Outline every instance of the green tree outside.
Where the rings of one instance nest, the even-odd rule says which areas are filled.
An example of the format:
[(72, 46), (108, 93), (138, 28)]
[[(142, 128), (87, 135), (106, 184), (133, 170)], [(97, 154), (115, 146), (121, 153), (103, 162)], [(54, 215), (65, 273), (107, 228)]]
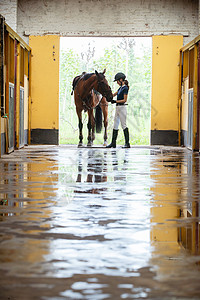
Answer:
[[(109, 46), (104, 47), (102, 54), (98, 57), (95, 56), (96, 49), (94, 44), (88, 42), (86, 50), (81, 50), (78, 54), (73, 48), (65, 50), (61, 50), (60, 61), (60, 144), (78, 144), (78, 119), (76, 114), (73, 96), (71, 96), (73, 78), (85, 71), (93, 73), (97, 69), (100, 73), (106, 67), (106, 77), (114, 93), (118, 88), (117, 84), (113, 82), (114, 75), (118, 72), (124, 72), (127, 76), (130, 88), (128, 98), (128, 125), (130, 133), (130, 141), (132, 145), (149, 145), (150, 133), (151, 94), (151, 46), (145, 46), (141, 45), (140, 49), (136, 48), (137, 39), (133, 38), (120, 38), (117, 44), (115, 40)], [(115, 105), (109, 104), (109, 117), (108, 136), (110, 141), (112, 133)], [(83, 131), (85, 145), (87, 142), (87, 113), (83, 113), (84, 130)], [(103, 144), (103, 128), (102, 133), (96, 134), (96, 138), (94, 144)], [(118, 144), (124, 144), (123, 130), (119, 130)]]

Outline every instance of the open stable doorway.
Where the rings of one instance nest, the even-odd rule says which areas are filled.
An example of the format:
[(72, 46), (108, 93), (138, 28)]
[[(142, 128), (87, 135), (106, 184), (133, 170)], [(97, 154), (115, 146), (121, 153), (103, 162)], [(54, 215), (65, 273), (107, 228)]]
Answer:
[[(105, 75), (112, 90), (114, 92), (118, 89), (118, 85), (113, 81), (115, 73), (120, 72), (125, 73), (130, 87), (128, 97), (128, 112), (127, 123), (130, 133), (130, 141), (132, 145), (150, 145), (150, 126), (151, 104), (151, 81), (152, 45), (151, 38), (100, 38), (102, 37), (91, 38), (81, 37), (75, 38), (64, 37), (60, 39), (60, 84), (59, 127), (59, 144), (78, 144), (78, 119), (76, 112), (74, 100), (74, 96), (71, 95), (73, 78), (83, 72), (92, 73), (96, 71), (101, 72), (106, 69)], [(110, 141), (113, 127), (113, 122), (115, 109), (115, 105), (108, 104), (108, 142)], [(84, 135), (83, 143), (87, 145), (87, 113), (83, 113), (83, 137)], [(104, 129), (102, 125), (102, 131), (96, 135), (94, 145), (102, 145)], [(118, 140), (118, 144), (124, 144), (123, 132), (120, 127)]]

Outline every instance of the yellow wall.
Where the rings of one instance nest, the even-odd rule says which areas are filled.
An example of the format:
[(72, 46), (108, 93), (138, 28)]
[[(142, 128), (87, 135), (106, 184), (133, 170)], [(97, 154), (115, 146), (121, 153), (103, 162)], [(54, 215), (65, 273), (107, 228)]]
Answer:
[(157, 173), (151, 175), (152, 183), (151, 191), (152, 195), (151, 222), (151, 236), (150, 234), (152, 249), (152, 257), (151, 262), (156, 264), (158, 268), (157, 271), (158, 276), (168, 276), (171, 274), (176, 272), (176, 265), (173, 260), (167, 260), (167, 264), (163, 264), (163, 258), (176, 257), (179, 255), (180, 247), (178, 240), (178, 233), (177, 220), (180, 214), (180, 206), (177, 204), (180, 203), (182, 187), (180, 183), (181, 167), (182, 166), (171, 161), (172, 157), (164, 154), (159, 154), (159, 159), (157, 163), (153, 162), (152, 167), (157, 169)]
[(152, 224), (151, 235), (151, 240), (155, 242), (173, 242), (178, 243), (178, 236), (176, 224), (176, 221), (172, 221), (178, 217), (178, 206), (173, 204), (179, 202), (179, 198), (180, 190), (179, 186), (175, 184), (180, 174), (178, 170), (175, 170), (173, 173), (169, 171), (169, 174), (167, 174), (168, 167), (166, 166), (162, 174), (160, 171), (159, 175), (153, 178), (155, 183), (151, 190), (153, 193), (153, 201), (154, 205), (151, 209), (151, 220)]
[(179, 58), (180, 53), (179, 51), (183, 44), (183, 36), (153, 36), (152, 39), (152, 100), (151, 123), (151, 130), (178, 130), (178, 98), (179, 66)]
[(59, 36), (51, 35), (44, 36), (30, 36), (29, 40), (29, 44), (32, 49), (31, 73), (32, 83), (31, 82), (32, 90), (32, 95), (31, 118), (31, 129), (58, 129), (59, 125)]

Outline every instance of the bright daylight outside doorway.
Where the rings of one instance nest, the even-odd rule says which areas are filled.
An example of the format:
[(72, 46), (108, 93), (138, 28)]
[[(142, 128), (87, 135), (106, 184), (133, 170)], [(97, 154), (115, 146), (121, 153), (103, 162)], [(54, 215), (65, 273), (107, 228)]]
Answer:
[[(150, 124), (151, 102), (151, 59), (152, 49), (151, 38), (104, 38), (98, 37), (94, 38), (78, 37), (69, 38), (63, 37), (60, 43), (60, 121), (59, 130), (60, 134), (59, 139), (59, 144), (78, 144), (78, 119), (76, 113), (73, 94), (71, 96), (73, 78), (83, 72), (93, 73), (96, 71), (101, 72), (106, 68), (105, 76), (114, 93), (118, 88), (118, 85), (113, 82), (114, 76), (117, 72), (122, 72), (126, 74), (130, 86), (128, 98), (128, 125), (130, 133), (130, 141), (131, 145), (149, 145), (150, 141)], [(115, 105), (109, 103), (108, 132), (108, 141), (110, 143), (113, 126), (113, 121), (115, 109)], [(83, 134), (84, 138), (82, 143), (87, 144), (87, 113), (83, 113), (83, 121), (84, 125)], [(95, 135), (94, 145), (102, 145), (104, 129), (102, 125), (102, 132)], [(117, 144), (124, 144), (123, 130), (119, 126), (119, 134)]]

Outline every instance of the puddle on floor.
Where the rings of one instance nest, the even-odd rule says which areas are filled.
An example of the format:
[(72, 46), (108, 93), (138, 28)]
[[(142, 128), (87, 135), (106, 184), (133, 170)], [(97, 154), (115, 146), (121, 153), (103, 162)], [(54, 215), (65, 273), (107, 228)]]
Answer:
[(189, 299), (200, 299), (200, 234), (199, 221), (200, 206), (199, 155), (182, 148), (164, 147), (149, 148), (113, 149), (83, 148), (55, 146), (48, 148), (44, 146), (30, 146), (3, 157), (0, 161), (0, 259), (1, 291), (2, 299), (54, 299)]

